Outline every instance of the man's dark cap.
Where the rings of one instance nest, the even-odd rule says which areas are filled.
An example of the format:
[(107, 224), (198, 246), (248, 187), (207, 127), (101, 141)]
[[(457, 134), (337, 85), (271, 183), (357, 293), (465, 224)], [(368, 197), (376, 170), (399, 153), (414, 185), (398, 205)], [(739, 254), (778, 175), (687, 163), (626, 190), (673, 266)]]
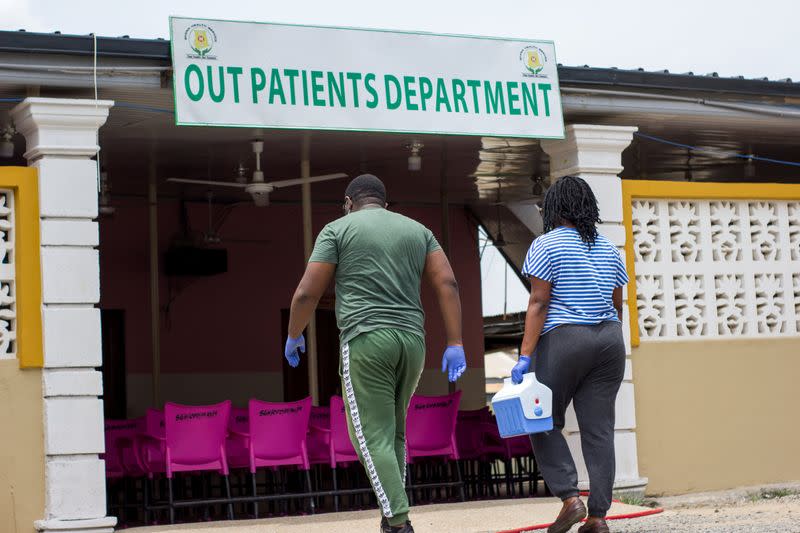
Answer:
[(353, 179), (346, 188), (345, 195), (351, 198), (352, 202), (358, 202), (368, 198), (373, 198), (385, 204), (386, 199), (386, 190), (382, 181), (377, 177), (371, 174), (362, 174)]

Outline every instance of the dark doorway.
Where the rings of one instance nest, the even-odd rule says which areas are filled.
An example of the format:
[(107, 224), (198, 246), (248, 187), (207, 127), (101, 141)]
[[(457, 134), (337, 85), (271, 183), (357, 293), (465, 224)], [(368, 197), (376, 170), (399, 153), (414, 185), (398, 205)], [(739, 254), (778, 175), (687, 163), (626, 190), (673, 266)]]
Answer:
[(125, 346), (125, 310), (111, 309), (102, 309), (101, 314), (102, 352), (103, 362), (102, 367), (104, 396), (103, 397), (105, 418), (126, 419), (127, 413)]
[[(339, 359), (339, 335), (334, 310), (317, 309), (316, 316), (319, 393), (319, 405), (329, 405), (329, 400), (332, 395), (341, 395), (340, 379), (338, 373)], [(301, 357), (300, 365), (296, 368), (291, 368), (283, 357), (283, 379), (284, 401), (297, 401), (309, 395), (307, 357)], [(283, 334), (280, 349), (282, 354), (286, 339), (286, 333), (288, 329), (289, 309), (283, 309), (281, 313)]]

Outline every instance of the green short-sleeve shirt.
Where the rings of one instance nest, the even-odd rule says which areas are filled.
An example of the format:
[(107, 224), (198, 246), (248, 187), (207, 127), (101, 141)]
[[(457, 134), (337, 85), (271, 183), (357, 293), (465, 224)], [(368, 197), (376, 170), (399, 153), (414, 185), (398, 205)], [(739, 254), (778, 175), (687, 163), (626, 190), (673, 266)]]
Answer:
[(330, 223), (319, 233), (309, 262), (336, 263), (336, 315), (342, 343), (346, 343), (361, 333), (384, 328), (396, 328), (424, 335), (424, 316), (420, 296), (420, 285), (427, 255), (441, 248), (431, 231), (421, 224), (409, 218), (382, 208), (364, 208)]

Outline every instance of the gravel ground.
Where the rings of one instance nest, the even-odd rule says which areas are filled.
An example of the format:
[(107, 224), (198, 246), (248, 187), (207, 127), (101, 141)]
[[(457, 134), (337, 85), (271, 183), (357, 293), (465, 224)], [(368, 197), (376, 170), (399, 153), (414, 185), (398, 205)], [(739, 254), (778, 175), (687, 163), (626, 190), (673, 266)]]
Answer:
[(621, 520), (609, 521), (610, 530), (615, 533), (800, 533), (800, 485), (787, 485), (760, 487), (715, 493), (698, 494), (678, 497), (656, 499), (661, 507), (665, 508), (664, 513), (630, 520)]

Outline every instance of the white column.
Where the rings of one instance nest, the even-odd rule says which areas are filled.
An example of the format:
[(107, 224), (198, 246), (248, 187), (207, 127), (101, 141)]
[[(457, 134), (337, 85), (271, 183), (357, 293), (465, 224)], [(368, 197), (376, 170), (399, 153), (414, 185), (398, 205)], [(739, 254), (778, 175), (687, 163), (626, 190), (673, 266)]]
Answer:
[(99, 274), (97, 208), (97, 162), (91, 159), (98, 151), (97, 131), (105, 122), (113, 102), (88, 100), (45, 98), (27, 98), (10, 112), (17, 128), (25, 136), (27, 144), (26, 158), (38, 171), (41, 235), (44, 367), (43, 371), (45, 466), (45, 516), (34, 524), (38, 531), (101, 533), (112, 532), (117, 519), (106, 516), (104, 462), (97, 456), (104, 452), (102, 390), (101, 374), (94, 369), (102, 364), (99, 300)]
[[(618, 174), (622, 171), (621, 154), (630, 143), (637, 128), (625, 126), (575, 125), (566, 126), (566, 138), (562, 140), (545, 140), (540, 144), (550, 158), (550, 176), (551, 182), (568, 175), (580, 177), (587, 181), (597, 198), (602, 223), (598, 228), (600, 232), (618, 246), (624, 258), (625, 252), (624, 248), (626, 235), (623, 223), (622, 194), (622, 184)], [(615, 489), (636, 493), (643, 493), (648, 480), (639, 476), (635, 430), (635, 411), (631, 361), (629, 357), (626, 361), (625, 377), (616, 401), (616, 419), (615, 430), (616, 464)], [(571, 405), (568, 411), (564, 430), (578, 468), (580, 489), (588, 489), (588, 476), (581, 452), (580, 435), (574, 411)], [(626, 303), (623, 307), (623, 328), (627, 355), (631, 354), (629, 320)], [(627, 299), (627, 291), (622, 293)]]

